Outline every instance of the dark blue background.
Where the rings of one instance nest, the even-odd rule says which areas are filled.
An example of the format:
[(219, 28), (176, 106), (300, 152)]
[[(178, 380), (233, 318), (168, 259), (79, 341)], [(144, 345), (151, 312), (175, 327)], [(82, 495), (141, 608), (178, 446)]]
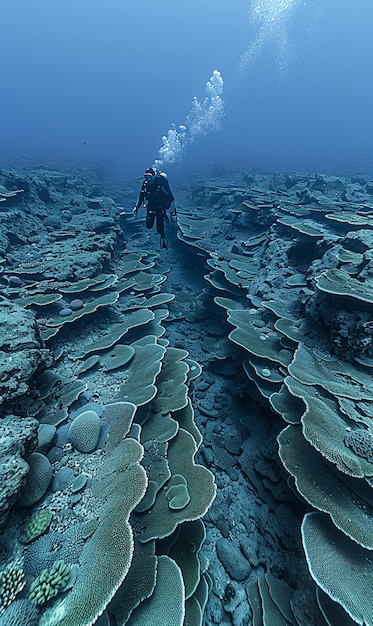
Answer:
[[(197, 139), (177, 167), (193, 168), (220, 161), (245, 161), (248, 165), (298, 170), (370, 171), (373, 159), (372, 143), (373, 49), (373, 3), (369, 0), (264, 0), (260, 4), (267, 7), (267, 21), (257, 23), (250, 20), (251, 2), (242, 0), (192, 0), (186, 3), (175, 0), (61, 0), (2, 0), (2, 32), (0, 40), (0, 158), (5, 159), (14, 155), (30, 157), (37, 156), (70, 159), (91, 159), (109, 163), (124, 176), (136, 176), (157, 157), (162, 137), (173, 123), (182, 124), (189, 113), (193, 95), (203, 101), (205, 85), (214, 69), (219, 69), (224, 79), (225, 114), (222, 131)], [(240, 58), (251, 44), (261, 42), (244, 72), (238, 69)], [(284, 12), (277, 14), (274, 7), (285, 6)]]

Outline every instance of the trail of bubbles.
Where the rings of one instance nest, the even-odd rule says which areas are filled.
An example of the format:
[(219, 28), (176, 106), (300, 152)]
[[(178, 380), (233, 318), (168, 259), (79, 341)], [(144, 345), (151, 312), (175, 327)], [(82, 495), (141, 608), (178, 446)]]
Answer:
[(291, 45), (288, 35), (288, 26), (294, 11), (300, 0), (253, 0), (250, 13), (250, 20), (258, 31), (254, 39), (240, 59), (239, 66), (239, 71), (242, 73), (246, 68), (254, 63), (267, 47), (271, 48), (272, 55), (281, 74), (285, 72), (291, 52)]
[(185, 123), (177, 127), (174, 125), (168, 130), (167, 135), (162, 137), (162, 145), (158, 152), (158, 157), (153, 164), (157, 169), (166, 164), (174, 163), (180, 159), (189, 145), (192, 144), (196, 137), (221, 128), (221, 121), (224, 114), (224, 102), (222, 98), (224, 81), (219, 71), (215, 69), (210, 79), (206, 84), (205, 97), (201, 104), (196, 97), (193, 98), (191, 110), (185, 121)]

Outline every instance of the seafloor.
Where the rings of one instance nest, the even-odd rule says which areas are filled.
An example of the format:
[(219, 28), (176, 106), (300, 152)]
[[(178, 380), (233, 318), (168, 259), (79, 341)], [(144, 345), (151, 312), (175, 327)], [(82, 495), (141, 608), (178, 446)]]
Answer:
[(140, 187), (134, 182), (104, 180), (99, 168), (22, 164), (0, 169), (1, 255), (0, 439), (1, 453), (0, 514), (0, 626), (214, 626), (307, 626), (373, 624), (373, 438), (371, 427), (373, 412), (373, 181), (370, 177), (257, 171), (245, 166), (216, 166), (205, 172), (171, 181), (178, 211), (166, 225), (169, 248), (160, 251), (157, 233), (145, 231), (143, 208), (137, 218), (131, 213)]

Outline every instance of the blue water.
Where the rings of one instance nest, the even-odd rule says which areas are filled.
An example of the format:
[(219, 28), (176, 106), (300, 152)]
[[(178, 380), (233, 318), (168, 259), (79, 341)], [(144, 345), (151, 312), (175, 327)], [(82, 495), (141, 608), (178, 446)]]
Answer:
[(166, 163), (168, 170), (203, 166), (212, 162), (243, 161), (251, 165), (277, 169), (338, 171), (339, 170), (372, 172), (373, 154), (371, 145), (373, 80), (371, 61), (373, 57), (373, 3), (369, 0), (262, 0), (190, 0), (186, 3), (164, 0), (156, 3), (144, 0), (1, 0), (0, 70), (1, 82), (0, 158), (4, 160), (12, 156), (94, 160), (105, 163), (115, 172), (125, 176), (138, 175), (157, 158), (162, 138), (173, 125), (183, 124), (190, 113), (194, 96), (203, 104), (206, 83), (217, 69), (225, 82), (222, 97), (225, 112), (220, 129), (194, 136), (173, 164)]

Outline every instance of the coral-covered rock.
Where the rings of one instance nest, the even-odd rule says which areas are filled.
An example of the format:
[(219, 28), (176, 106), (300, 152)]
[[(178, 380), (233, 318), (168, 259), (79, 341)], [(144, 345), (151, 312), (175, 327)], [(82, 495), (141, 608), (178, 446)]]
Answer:
[(36, 444), (38, 423), (34, 418), (21, 418), (12, 415), (0, 420), (0, 473), (1, 477), (0, 490), (0, 527), (4, 525), (11, 507), (16, 500), (20, 492), (29, 469), (28, 463), (24, 459), (25, 454), (31, 451)]
[(43, 358), (42, 349), (34, 314), (22, 308), (4, 297), (0, 297), (0, 324), (1, 328), (0, 351), (0, 406), (4, 402), (28, 393), (30, 380), (42, 362)]

